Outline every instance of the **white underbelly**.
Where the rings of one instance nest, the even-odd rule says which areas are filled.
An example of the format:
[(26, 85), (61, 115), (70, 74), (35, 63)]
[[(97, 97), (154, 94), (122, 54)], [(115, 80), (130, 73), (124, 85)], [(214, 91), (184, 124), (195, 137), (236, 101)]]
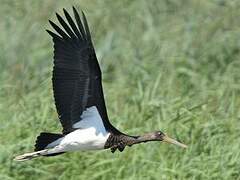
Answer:
[(48, 145), (49, 148), (54, 145), (55, 146), (57, 145), (60, 150), (65, 152), (68, 151), (74, 151), (81, 150), (79, 151), (90, 150), (95, 150), (104, 149), (104, 146), (110, 134), (111, 133), (105, 132), (98, 132), (94, 129), (96, 128), (90, 127), (92, 128), (82, 129), (78, 129), (68, 134), (63, 138), (59, 139), (58, 142), (54, 142)]

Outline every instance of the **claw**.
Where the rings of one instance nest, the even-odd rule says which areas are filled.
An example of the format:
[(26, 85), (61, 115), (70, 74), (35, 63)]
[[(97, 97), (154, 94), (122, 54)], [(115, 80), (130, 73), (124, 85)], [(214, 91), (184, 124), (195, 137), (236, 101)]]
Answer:
[(113, 147), (111, 147), (111, 152), (114, 153), (117, 149), (117, 147), (115, 146)]

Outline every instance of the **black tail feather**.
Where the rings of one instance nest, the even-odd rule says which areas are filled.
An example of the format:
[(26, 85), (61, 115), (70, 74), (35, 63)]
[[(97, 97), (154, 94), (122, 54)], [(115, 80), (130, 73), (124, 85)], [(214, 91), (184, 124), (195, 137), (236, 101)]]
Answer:
[(37, 138), (35, 146), (35, 151), (39, 151), (45, 149), (46, 146), (51, 143), (60, 138), (64, 136), (65, 135), (60, 134), (56, 134), (52, 133), (42, 132)]

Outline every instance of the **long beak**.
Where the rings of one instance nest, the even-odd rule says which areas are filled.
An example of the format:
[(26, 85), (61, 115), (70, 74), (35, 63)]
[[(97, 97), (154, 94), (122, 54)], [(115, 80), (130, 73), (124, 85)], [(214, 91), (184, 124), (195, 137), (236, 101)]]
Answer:
[(171, 138), (166, 135), (163, 137), (163, 141), (169, 143), (174, 144), (183, 148), (187, 148), (187, 145), (186, 145), (175, 140)]

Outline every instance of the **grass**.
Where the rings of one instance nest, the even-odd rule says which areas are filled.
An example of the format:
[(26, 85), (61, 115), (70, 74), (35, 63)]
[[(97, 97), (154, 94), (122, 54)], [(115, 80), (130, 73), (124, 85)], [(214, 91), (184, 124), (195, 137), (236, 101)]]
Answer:
[[(112, 1), (108, 0), (54, 1), (35, 1), (1, 0), (0, 13), (1, 18), (0, 25), (0, 113), (0, 179), (10, 180), (39, 179), (44, 180), (61, 179), (127, 179), (131, 180), (148, 179), (240, 179), (240, 138), (240, 72), (240, 20), (239, 1), (215, 0), (207, 1), (187, 0), (132, 0)], [(131, 134), (137, 134), (159, 129), (188, 144), (189, 148), (184, 150), (174, 146), (160, 143), (154, 143), (144, 144), (128, 148), (122, 153), (117, 152), (113, 154), (109, 151), (68, 153), (54, 158), (40, 158), (29, 162), (19, 163), (13, 161), (14, 156), (24, 152), (32, 151), (35, 138), (41, 131), (59, 132), (61, 128), (58, 121), (51, 90), (52, 50), (52, 41), (44, 30), (49, 27), (47, 19), (57, 20), (53, 12), (62, 12), (63, 7), (71, 10), (72, 4), (84, 10), (89, 22), (97, 54), (103, 73), (103, 81), (109, 117), (114, 125), (121, 130)]]

